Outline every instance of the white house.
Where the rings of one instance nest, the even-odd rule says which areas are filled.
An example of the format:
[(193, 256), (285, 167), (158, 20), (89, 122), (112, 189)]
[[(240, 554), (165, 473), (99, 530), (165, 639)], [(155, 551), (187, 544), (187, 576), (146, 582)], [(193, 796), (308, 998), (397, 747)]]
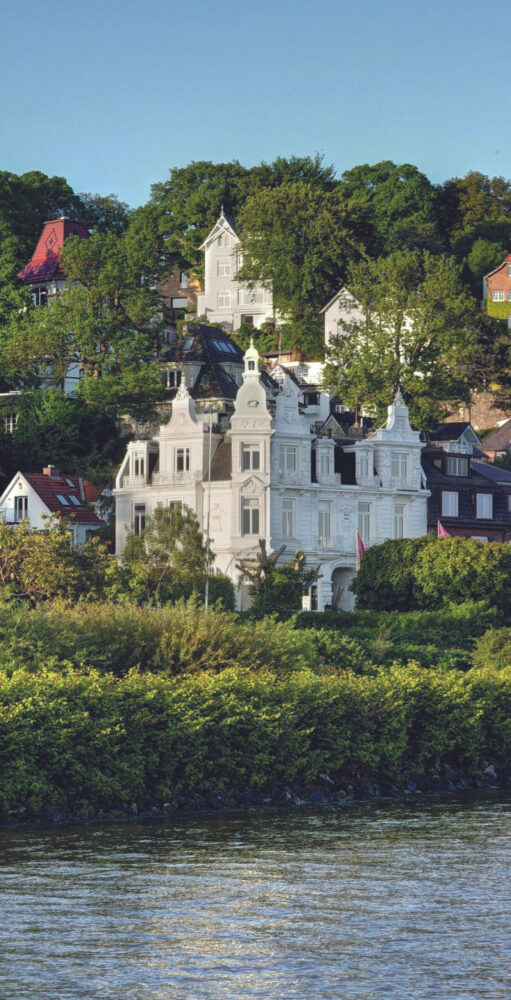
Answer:
[(272, 290), (261, 283), (256, 283), (251, 287), (238, 279), (238, 273), (242, 263), (239, 238), (234, 227), (234, 221), (226, 216), (222, 210), (221, 215), (201, 246), (205, 256), (204, 273), (204, 292), (197, 296), (197, 316), (205, 316), (208, 322), (220, 324), (236, 331), (242, 323), (247, 322), (259, 329), (265, 321), (273, 319), (273, 305)]
[(320, 577), (311, 594), (311, 605), (321, 610), (326, 606), (351, 609), (354, 600), (347, 589), (356, 569), (356, 531), (368, 546), (392, 537), (417, 537), (427, 532), (427, 491), (423, 486), (420, 463), (421, 445), (418, 432), (411, 430), (407, 408), (399, 394), (390, 407), (387, 424), (362, 441), (339, 440), (318, 433), (302, 401), (302, 387), (285, 372), (279, 385), (259, 372), (259, 355), (252, 345), (245, 354), (242, 384), (236, 392), (233, 411), (228, 415), (201, 413), (183, 380), (172, 403), (172, 418), (153, 439), (130, 442), (116, 481), (116, 552), (121, 555), (129, 531), (140, 533), (156, 507), (184, 504), (193, 509), (205, 534), (209, 517), (211, 545), (216, 556), (215, 567), (229, 575), (238, 588), (239, 604), (246, 605), (246, 587), (239, 585), (238, 561), (257, 555), (259, 538), (265, 538), (268, 551), (287, 546), (283, 559), (292, 558), (296, 549), (304, 550), (309, 565), (320, 565)]
[(72, 534), (74, 544), (80, 545), (89, 539), (94, 532), (104, 525), (104, 521), (90, 509), (90, 505), (96, 501), (96, 491), (79, 477), (60, 474), (58, 469), (50, 465), (40, 474), (18, 472), (11, 481), (0, 498), (0, 520), (13, 527), (24, 521), (28, 521), (33, 528), (43, 529), (48, 527), (48, 519), (52, 516), (65, 519)]
[(332, 338), (343, 332), (339, 325), (340, 322), (350, 323), (363, 321), (364, 315), (359, 302), (351, 292), (344, 285), (338, 291), (321, 310), (321, 314), (324, 316), (325, 332), (325, 344), (328, 349)]

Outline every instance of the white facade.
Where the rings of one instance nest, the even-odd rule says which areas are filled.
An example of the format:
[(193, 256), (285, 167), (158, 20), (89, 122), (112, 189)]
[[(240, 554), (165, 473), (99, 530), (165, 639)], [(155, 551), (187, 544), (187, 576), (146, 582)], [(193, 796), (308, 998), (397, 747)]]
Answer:
[(320, 312), (324, 315), (325, 331), (325, 344), (327, 349), (332, 339), (345, 331), (338, 325), (343, 322), (348, 324), (354, 322), (362, 322), (364, 319), (364, 314), (358, 301), (346, 287), (342, 287)]
[[(0, 520), (14, 528), (23, 521), (28, 522), (32, 528), (43, 530), (48, 528), (50, 518), (56, 515), (56, 511), (49, 508), (37, 491), (22, 472), (18, 472), (0, 498)], [(84, 544), (104, 523), (100, 518), (88, 516), (86, 521), (80, 521), (80, 505), (83, 511), (85, 500), (81, 494), (80, 485), (81, 481), (76, 480), (76, 485), (69, 487), (62, 485), (62, 495), (66, 500), (61, 506), (61, 511), (66, 517), (65, 523), (71, 532), (73, 544), (79, 546)], [(76, 507), (69, 499), (71, 492), (81, 504)], [(65, 477), (58, 477), (59, 482), (66, 483)]]
[[(208, 484), (209, 429), (207, 421), (197, 418), (194, 401), (183, 384), (174, 400), (171, 420), (152, 441), (131, 442), (117, 478), (114, 494), (116, 505), (116, 552), (121, 555), (129, 531), (142, 529), (145, 517), (150, 516), (158, 505), (185, 504), (194, 511), (205, 534), (210, 509), (210, 536), (216, 566), (239, 586), (238, 562), (259, 552), (258, 538), (265, 538), (268, 551), (287, 546), (282, 560), (291, 559), (297, 549), (304, 550), (308, 565), (319, 565), (321, 574), (312, 597), (319, 611), (328, 606), (350, 609), (354, 599), (347, 589), (356, 569), (357, 530), (367, 546), (394, 537), (417, 537), (427, 532), (427, 491), (422, 486), (419, 434), (410, 428), (407, 409), (399, 395), (391, 406), (386, 427), (343, 450), (345, 463), (353, 472), (335, 472), (337, 444), (329, 437), (314, 435), (310, 421), (299, 409), (300, 388), (289, 376), (284, 376), (280, 390), (269, 393), (259, 376), (257, 351), (252, 347), (245, 353), (245, 371), (227, 432), (211, 432), (212, 474)], [(244, 603), (243, 587), (238, 598)]]
[(201, 247), (205, 254), (204, 277), (205, 290), (197, 298), (197, 316), (205, 316), (208, 322), (220, 324), (234, 330), (238, 330), (242, 322), (248, 321), (258, 328), (266, 321), (273, 319), (273, 301), (271, 289), (260, 283), (254, 284), (252, 288), (238, 280), (238, 273), (242, 263), (239, 240), (231, 222), (222, 212), (220, 217)]

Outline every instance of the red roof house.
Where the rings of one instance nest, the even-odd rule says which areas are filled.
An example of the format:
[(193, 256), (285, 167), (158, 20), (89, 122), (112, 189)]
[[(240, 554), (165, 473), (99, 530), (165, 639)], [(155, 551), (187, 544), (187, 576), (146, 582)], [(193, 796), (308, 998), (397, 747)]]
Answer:
[(0, 519), (9, 524), (15, 525), (22, 521), (29, 521), (31, 526), (44, 529), (47, 525), (47, 518), (53, 516), (69, 520), (75, 543), (81, 544), (105, 523), (89, 506), (97, 502), (97, 491), (80, 477), (62, 474), (55, 467), (50, 465), (43, 470), (42, 474), (18, 472), (0, 498)]
[(60, 267), (60, 253), (67, 238), (74, 235), (84, 239), (89, 239), (89, 232), (83, 224), (71, 221), (66, 216), (59, 219), (46, 221), (32, 258), (18, 274), (19, 278), (30, 284), (45, 281), (49, 281), (57, 279), (64, 280), (65, 276)]

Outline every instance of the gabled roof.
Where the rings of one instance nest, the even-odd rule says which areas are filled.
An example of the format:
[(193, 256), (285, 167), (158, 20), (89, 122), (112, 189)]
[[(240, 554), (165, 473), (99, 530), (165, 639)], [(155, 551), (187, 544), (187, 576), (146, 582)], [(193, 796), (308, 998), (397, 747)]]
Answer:
[(237, 240), (239, 238), (235, 228), (235, 222), (233, 218), (225, 215), (223, 209), (220, 215), (213, 227), (199, 248), (200, 250), (205, 249), (211, 240), (216, 236), (224, 232), (229, 231), (232, 236)]
[(60, 253), (67, 238), (72, 235), (85, 239), (89, 239), (89, 233), (85, 226), (78, 222), (74, 222), (65, 217), (59, 219), (46, 222), (30, 262), (18, 273), (18, 277), (25, 281), (30, 283), (43, 280), (49, 280), (56, 277), (65, 277), (60, 268)]
[(479, 440), (470, 423), (466, 421), (460, 422), (450, 422), (438, 424), (425, 434), (428, 441), (458, 441), (467, 430), (470, 429), (474, 437)]
[(497, 272), (508, 263), (511, 262), (511, 254), (508, 254), (500, 264), (489, 272), (483, 276), (485, 280), (490, 277)]
[[(97, 494), (93, 487), (84, 484), (84, 495), (86, 499), (82, 498), (80, 486), (82, 481), (78, 477), (65, 475), (51, 476), (44, 474), (21, 473), (51, 513), (64, 517), (73, 517), (74, 522), (100, 525), (105, 522), (83, 504), (97, 501)], [(68, 500), (68, 504), (63, 504), (59, 499), (59, 495)], [(79, 506), (70, 499), (73, 496), (79, 500)]]
[(500, 485), (511, 486), (511, 472), (507, 470), (502, 469), (497, 466), (485, 462), (481, 462), (472, 460), (471, 465), (472, 469), (480, 475), (492, 482)]
[(343, 285), (334, 295), (320, 311), (320, 314), (326, 312), (331, 305), (332, 305), (344, 294), (355, 302), (360, 304), (356, 298), (347, 286)]
[(487, 450), (492, 451), (505, 451), (511, 446), (511, 419), (508, 419), (498, 428), (482, 439), (481, 443), (483, 451)]

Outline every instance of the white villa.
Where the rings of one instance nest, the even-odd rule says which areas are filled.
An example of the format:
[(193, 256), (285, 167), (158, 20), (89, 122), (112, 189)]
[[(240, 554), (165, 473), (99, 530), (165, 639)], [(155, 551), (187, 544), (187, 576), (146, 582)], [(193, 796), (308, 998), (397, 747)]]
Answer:
[[(197, 361), (173, 376), (175, 392), (170, 422), (161, 426), (154, 438), (130, 442), (116, 481), (116, 552), (121, 555), (129, 532), (140, 533), (156, 507), (184, 504), (194, 511), (205, 535), (209, 516), (211, 546), (216, 556), (214, 567), (228, 575), (236, 585), (240, 607), (247, 606), (247, 586), (240, 583), (237, 562), (257, 555), (259, 538), (265, 538), (268, 551), (287, 546), (282, 560), (291, 559), (298, 548), (304, 551), (308, 565), (320, 565), (320, 577), (310, 590), (311, 608), (322, 610), (327, 607), (350, 609), (354, 600), (347, 588), (356, 570), (357, 532), (367, 546), (391, 538), (422, 536), (427, 530), (427, 491), (421, 471), (419, 433), (410, 428), (408, 410), (399, 394), (389, 407), (387, 424), (362, 440), (334, 438), (318, 431), (317, 415), (309, 410), (305, 389), (281, 367), (278, 381), (259, 371), (259, 355), (252, 345), (244, 355), (244, 371), (233, 355), (227, 387), (223, 368), (220, 378), (223, 398), (214, 403), (211, 377), (206, 386)], [(221, 354), (220, 331), (197, 327), (197, 334), (218, 338), (217, 351)], [(193, 341), (194, 326), (188, 328), (187, 340)]]
[(222, 209), (219, 219), (201, 246), (205, 256), (204, 279), (204, 292), (197, 296), (197, 316), (205, 316), (208, 322), (218, 324), (230, 329), (238, 330), (242, 323), (247, 322), (258, 328), (267, 320), (273, 320), (273, 305), (272, 290), (259, 282), (250, 287), (237, 279), (242, 262), (239, 239), (234, 227), (234, 221), (226, 216)]

